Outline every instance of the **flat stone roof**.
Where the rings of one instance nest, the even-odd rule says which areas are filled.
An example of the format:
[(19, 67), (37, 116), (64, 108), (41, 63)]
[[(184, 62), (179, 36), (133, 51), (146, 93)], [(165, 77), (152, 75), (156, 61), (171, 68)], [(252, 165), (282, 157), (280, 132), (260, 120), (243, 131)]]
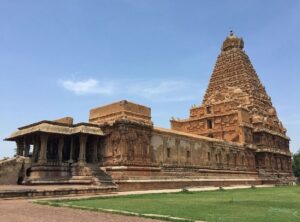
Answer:
[(12, 141), (19, 137), (30, 134), (38, 132), (51, 133), (66, 135), (70, 135), (79, 133), (103, 136), (104, 134), (100, 127), (97, 125), (88, 123), (84, 123), (72, 124), (72, 125), (64, 123), (60, 123), (53, 121), (48, 121), (44, 120), (44, 121), (37, 122), (32, 124), (21, 127), (15, 132), (13, 133), (7, 138), (4, 140), (12, 140)]

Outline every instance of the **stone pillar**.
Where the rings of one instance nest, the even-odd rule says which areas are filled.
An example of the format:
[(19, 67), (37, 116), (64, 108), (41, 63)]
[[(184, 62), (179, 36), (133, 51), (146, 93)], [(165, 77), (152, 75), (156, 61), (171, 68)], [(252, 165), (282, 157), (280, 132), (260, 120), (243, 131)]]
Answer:
[(25, 155), (23, 154), (24, 150), (24, 145), (23, 141), (19, 140), (17, 140), (16, 143), (17, 147), (16, 154), (20, 156), (21, 156)]
[(84, 164), (86, 161), (86, 148), (87, 136), (85, 135), (80, 135), (80, 145), (79, 158), (79, 162), (80, 164)]
[(99, 142), (98, 137), (95, 137), (93, 141), (93, 152), (92, 161), (93, 163), (97, 163), (98, 161), (98, 140)]
[(62, 136), (59, 137), (58, 150), (58, 155), (57, 153), (58, 157), (58, 162), (61, 163), (62, 161), (62, 155), (64, 144), (64, 137)]
[(73, 163), (73, 159), (74, 149), (74, 139), (75, 138), (71, 137), (70, 152), (69, 161), (67, 162), (72, 163)]
[(24, 156), (27, 157), (29, 156), (30, 146), (30, 145), (24, 138)]
[(47, 151), (48, 135), (46, 134), (41, 134), (40, 138), (41, 140), (40, 154), (39, 155), (38, 163), (43, 164), (47, 163)]
[(40, 149), (39, 138), (35, 138), (34, 141), (34, 146), (32, 158), (33, 162), (36, 162), (38, 159)]

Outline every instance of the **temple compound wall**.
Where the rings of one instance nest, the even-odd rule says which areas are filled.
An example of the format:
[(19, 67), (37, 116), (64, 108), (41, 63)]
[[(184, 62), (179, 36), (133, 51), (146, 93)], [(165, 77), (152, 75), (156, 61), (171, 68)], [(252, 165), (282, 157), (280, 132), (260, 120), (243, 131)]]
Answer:
[(289, 150), (289, 139), (272, 103), (257, 75), (248, 57), (243, 50), (244, 44), (243, 40), (230, 33), (224, 42), (213, 71), (209, 85), (201, 105), (191, 107), (189, 117), (185, 119), (171, 119), (171, 129), (165, 129), (154, 126), (151, 120), (151, 108), (124, 100), (90, 110), (89, 122), (74, 124), (71, 116), (51, 121), (42, 121), (21, 127), (6, 139), (17, 143), (17, 156), (25, 157), (26, 161), (15, 180), (23, 184), (92, 184), (100, 186), (118, 186), (120, 190), (152, 189), (165, 188), (181, 188), (187, 186), (206, 186), (211, 185), (218, 186), (238, 184), (286, 184), (295, 181), (291, 167), (291, 154)]

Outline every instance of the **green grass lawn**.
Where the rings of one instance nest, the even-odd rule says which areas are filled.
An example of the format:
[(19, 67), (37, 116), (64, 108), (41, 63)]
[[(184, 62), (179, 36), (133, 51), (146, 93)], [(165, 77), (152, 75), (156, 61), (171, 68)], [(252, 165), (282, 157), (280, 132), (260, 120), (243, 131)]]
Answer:
[(275, 222), (279, 221), (290, 222), (300, 222), (300, 186), (286, 186), (284, 187), (245, 189), (219, 191), (187, 192), (164, 194), (151, 194), (123, 196), (104, 198), (100, 198), (77, 200), (51, 201), (54, 203), (61, 203), (74, 206), (111, 209), (134, 212), (141, 214), (154, 214), (167, 215), (194, 220), (202, 220), (212, 222), (216, 221), (241, 222), (259, 222), (266, 221)]

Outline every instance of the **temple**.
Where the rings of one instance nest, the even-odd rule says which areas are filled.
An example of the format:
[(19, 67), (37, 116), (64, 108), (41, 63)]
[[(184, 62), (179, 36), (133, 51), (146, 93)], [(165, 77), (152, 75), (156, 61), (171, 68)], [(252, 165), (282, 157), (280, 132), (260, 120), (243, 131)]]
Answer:
[(151, 189), (164, 188), (179, 188), (187, 186), (205, 186), (212, 185), (217, 186), (243, 184), (286, 184), (294, 181), (291, 165), (291, 154), (289, 150), (289, 139), (267, 93), (244, 50), (244, 41), (231, 32), (229, 36), (224, 41), (201, 106), (194, 105), (190, 110), (189, 119), (171, 119), (171, 129), (165, 129), (154, 126), (151, 120), (151, 109), (125, 100), (90, 110), (89, 122), (74, 124), (71, 116), (52, 121), (42, 121), (21, 127), (5, 140), (16, 141), (16, 156), (24, 158), (22, 164), (16, 171), (15, 183), (24, 184), (86, 184), (102, 186), (115, 186), (121, 190)]

